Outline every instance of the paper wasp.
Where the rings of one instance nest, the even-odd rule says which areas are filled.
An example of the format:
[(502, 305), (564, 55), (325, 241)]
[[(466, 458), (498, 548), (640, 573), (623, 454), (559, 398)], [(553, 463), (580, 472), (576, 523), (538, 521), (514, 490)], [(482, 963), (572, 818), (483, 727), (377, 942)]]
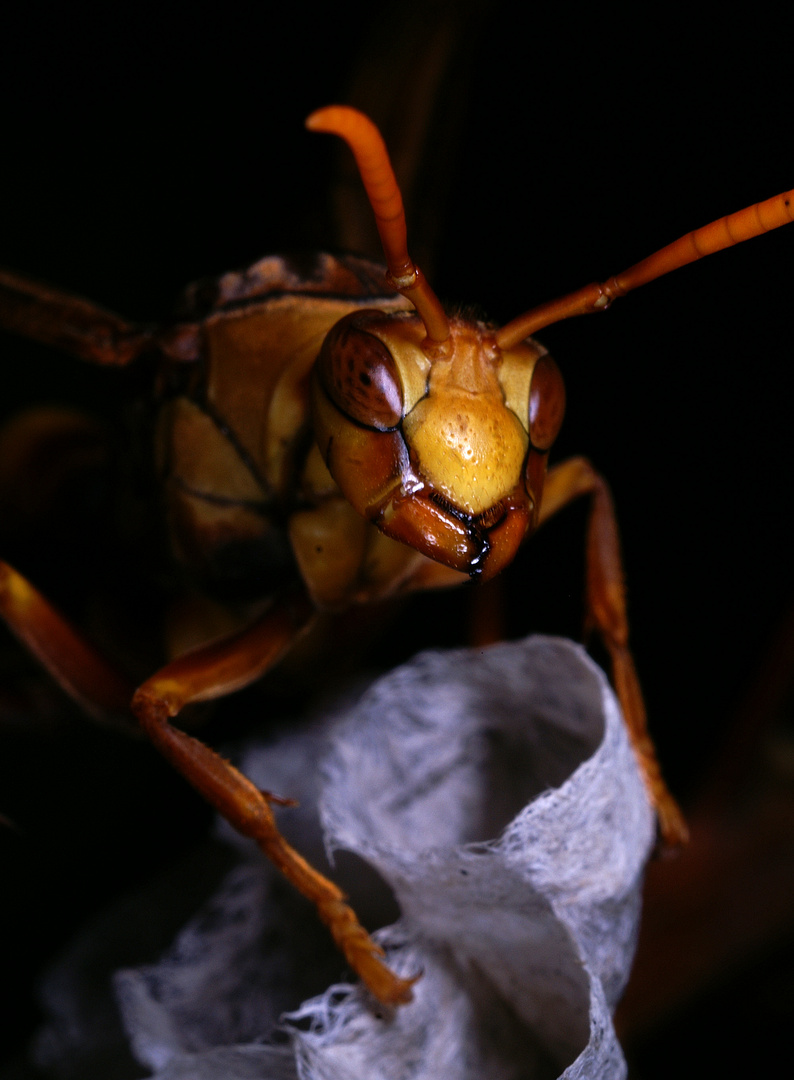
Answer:
[[(687, 828), (658, 771), (628, 639), (621, 559), (611, 496), (601, 476), (581, 457), (547, 469), (548, 455), (562, 423), (566, 395), (557, 365), (529, 335), (565, 318), (606, 308), (614, 299), (680, 266), (794, 219), (794, 192), (785, 193), (701, 228), (614, 277), (533, 309), (501, 328), (447, 313), (410, 257), (400, 195), (378, 130), (361, 113), (337, 106), (312, 115), (308, 126), (341, 135), (352, 147), (376, 219), (389, 271), (361, 259), (322, 255), (302, 266), (280, 257), (264, 258), (246, 270), (188, 288), (174, 318), (158, 327), (138, 326), (71, 295), (11, 274), (0, 275), (0, 325), (104, 367), (151, 366), (155, 390), (154, 453), (172, 552), (187, 576), (206, 594), (228, 605), (233, 628), (218, 637), (205, 630), (197, 647), (180, 652), (136, 689), (12, 565), (0, 562), (0, 611), (11, 629), (72, 697), (100, 720), (132, 712), (157, 749), (241, 832), (252, 838), (303, 894), (313, 901), (351, 965), (380, 1000), (396, 1004), (410, 999), (411, 983), (390, 973), (338, 887), (309, 866), (279, 833), (271, 806), (282, 799), (259, 790), (208, 746), (170, 724), (184, 706), (229, 694), (262, 676), (309, 626), (318, 610), (334, 611), (398, 594), (491, 578), (511, 562), (522, 542), (559, 509), (583, 495), (593, 500), (587, 542), (587, 617), (609, 651), (616, 688), (666, 843), (683, 842)], [(84, 433), (60, 416), (38, 417), (10, 439), (22, 472), (43, 446), (73, 448)]]

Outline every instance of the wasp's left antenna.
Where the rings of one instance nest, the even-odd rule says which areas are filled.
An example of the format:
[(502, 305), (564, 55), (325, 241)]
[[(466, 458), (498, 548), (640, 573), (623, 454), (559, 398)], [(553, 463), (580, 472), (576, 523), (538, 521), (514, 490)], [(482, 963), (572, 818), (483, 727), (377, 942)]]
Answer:
[(495, 335), (496, 344), (503, 349), (510, 348), (541, 329), (570, 317), (605, 309), (617, 298), (672, 271), (699, 259), (794, 221), (794, 189), (719, 219), (687, 234), (621, 273), (602, 283), (593, 283), (567, 295), (534, 308), (502, 327)]

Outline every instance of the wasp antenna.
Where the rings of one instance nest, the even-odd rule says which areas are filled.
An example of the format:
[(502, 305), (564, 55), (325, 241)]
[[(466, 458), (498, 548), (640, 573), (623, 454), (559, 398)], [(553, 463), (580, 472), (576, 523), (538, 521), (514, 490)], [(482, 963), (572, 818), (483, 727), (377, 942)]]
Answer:
[(347, 106), (330, 106), (312, 113), (305, 122), (308, 130), (335, 134), (346, 142), (354, 155), (361, 179), (374, 214), (391, 281), (397, 290), (413, 304), (424, 324), (428, 336), (427, 349), (436, 354), (450, 337), (449, 322), (438, 298), (408, 253), (405, 214), (402, 199), (383, 138), (375, 124), (359, 111)]
[(726, 216), (687, 234), (605, 282), (593, 284), (533, 309), (502, 327), (495, 335), (496, 344), (503, 349), (510, 348), (539, 330), (570, 317), (605, 309), (617, 298), (668, 273), (699, 259), (794, 221), (794, 188), (779, 195)]

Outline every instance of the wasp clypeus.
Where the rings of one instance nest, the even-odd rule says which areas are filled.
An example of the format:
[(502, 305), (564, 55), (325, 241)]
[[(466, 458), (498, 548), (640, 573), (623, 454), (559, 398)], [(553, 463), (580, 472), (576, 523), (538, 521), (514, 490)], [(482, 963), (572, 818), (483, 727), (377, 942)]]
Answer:
[[(238, 621), (231, 631), (181, 651), (137, 689), (72, 627), (40, 592), (9, 564), (0, 562), (0, 610), (11, 629), (72, 697), (99, 719), (131, 712), (157, 748), (243, 834), (251, 837), (317, 909), (350, 963), (379, 1000), (396, 1004), (411, 999), (411, 982), (392, 975), (337, 886), (310, 867), (279, 833), (271, 805), (279, 799), (258, 789), (212, 749), (170, 723), (186, 705), (223, 696), (260, 678), (307, 628), (318, 611), (335, 611), (402, 593), (491, 578), (511, 562), (523, 541), (562, 507), (583, 495), (592, 499), (587, 541), (587, 618), (605, 642), (626, 721), (666, 843), (683, 842), (687, 827), (660, 774), (646, 728), (643, 702), (629, 646), (618, 535), (608, 486), (588, 462), (580, 457), (547, 469), (548, 456), (564, 418), (565, 394), (561, 374), (548, 352), (529, 335), (564, 318), (606, 308), (616, 298), (680, 266), (794, 219), (791, 191), (695, 231), (621, 274), (529, 311), (502, 328), (447, 313), (408, 254), (402, 202), (380, 134), (365, 116), (349, 108), (331, 107), (309, 117), (308, 127), (340, 135), (352, 148), (377, 223), (388, 270), (360, 258), (320, 255), (302, 266), (278, 256), (187, 290), (175, 318), (155, 328), (136, 326), (88, 302), (8, 273), (0, 276), (0, 324), (103, 366), (151, 365), (157, 404), (154, 444), (171, 549), (190, 580), (208, 595), (226, 601)], [(43, 443), (69, 445), (75, 418), (51, 413), (12, 433), (11, 447), (21, 463)]]

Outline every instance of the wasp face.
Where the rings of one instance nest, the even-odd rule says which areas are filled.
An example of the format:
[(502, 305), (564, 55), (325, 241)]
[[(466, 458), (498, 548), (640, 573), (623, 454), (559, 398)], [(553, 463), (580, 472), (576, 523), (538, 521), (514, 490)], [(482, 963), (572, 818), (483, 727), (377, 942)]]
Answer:
[(499, 350), (486, 326), (461, 319), (450, 320), (450, 340), (443, 355), (432, 358), (424, 351), (425, 327), (415, 315), (390, 316), (378, 311), (360, 311), (343, 318), (327, 336), (314, 370), (314, 415), (316, 438), (330, 472), (350, 503), (389, 536), (450, 567), (486, 579), (510, 563), (524, 537), (536, 526), (548, 451), (560, 427), (564, 410), (564, 390), (559, 370), (543, 348), (530, 340), (509, 350)]

